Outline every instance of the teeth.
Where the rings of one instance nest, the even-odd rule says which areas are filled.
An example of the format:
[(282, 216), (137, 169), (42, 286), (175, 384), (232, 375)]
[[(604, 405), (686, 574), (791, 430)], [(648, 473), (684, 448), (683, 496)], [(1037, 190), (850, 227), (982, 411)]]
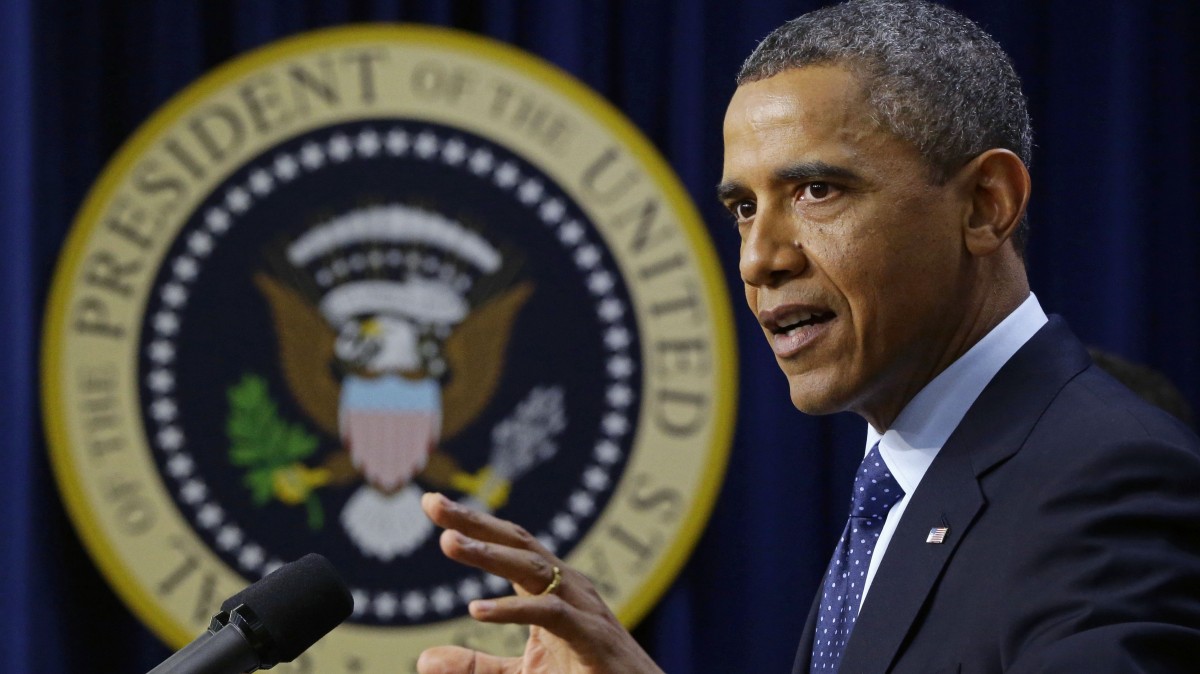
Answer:
[(786, 317), (784, 320), (779, 321), (780, 328), (785, 329), (790, 329), (798, 324), (812, 319), (813, 314), (809, 312), (805, 312)]

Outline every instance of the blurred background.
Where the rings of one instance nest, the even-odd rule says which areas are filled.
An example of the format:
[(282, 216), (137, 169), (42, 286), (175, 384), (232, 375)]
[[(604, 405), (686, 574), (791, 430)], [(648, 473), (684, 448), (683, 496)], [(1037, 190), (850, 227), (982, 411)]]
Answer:
[[(410, 22), (452, 27), (502, 40), (556, 64), (607, 98), (647, 135), (677, 172), (700, 209), (722, 261), (736, 309), (740, 309), (736, 232), (713, 197), (721, 166), (721, 122), (737, 68), (759, 39), (779, 24), (823, 3), (773, 0), (526, 0), (468, 1), (432, 0), (6, 0), (0, 4), (0, 291), (3, 464), (8, 471), (0, 495), (2, 578), (0, 671), (57, 673), (144, 672), (170, 654), (116, 599), (82, 547), (60, 503), (48, 463), (38, 401), (38, 356), (43, 306), (56, 259), (83, 196), (120, 145), (155, 109), (202, 74), (252, 48), (310, 29), (361, 22)], [(947, 2), (988, 29), (1011, 54), (1030, 98), (1035, 134), (1029, 263), (1033, 288), (1047, 312), (1062, 314), (1084, 342), (1163, 371), (1193, 405), (1200, 399), (1200, 226), (1197, 185), (1200, 177), (1200, 4), (1192, 2), (978, 0)], [(635, 634), (668, 672), (787, 672), (814, 590), (842, 524), (850, 476), (861, 457), (864, 423), (855, 417), (807, 418), (790, 407), (785, 382), (748, 311), (736, 311), (740, 369), (738, 424), (727, 477), (709, 526), (684, 571)]]

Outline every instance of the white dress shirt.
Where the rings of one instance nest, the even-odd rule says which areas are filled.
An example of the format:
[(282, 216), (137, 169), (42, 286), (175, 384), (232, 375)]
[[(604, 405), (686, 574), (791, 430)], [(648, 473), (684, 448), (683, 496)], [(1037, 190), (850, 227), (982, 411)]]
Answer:
[(902, 410), (891, 427), (881, 435), (868, 423), (865, 454), (879, 441), (880, 454), (906, 495), (889, 511), (874, 549), (861, 599), (865, 602), (874, 577), (899, 522), (930, 464), (982, 391), (1004, 364), (1047, 322), (1047, 317), (1032, 292), (1023, 303), (957, 360), (925, 386)]

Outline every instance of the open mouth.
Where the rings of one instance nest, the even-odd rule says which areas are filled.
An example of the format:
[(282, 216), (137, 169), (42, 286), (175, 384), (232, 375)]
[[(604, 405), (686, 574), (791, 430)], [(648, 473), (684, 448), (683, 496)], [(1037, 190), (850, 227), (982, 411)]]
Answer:
[(774, 334), (792, 334), (806, 327), (829, 322), (837, 315), (829, 311), (821, 312), (801, 311), (789, 313), (775, 320), (770, 328)]
[(820, 306), (791, 304), (760, 312), (759, 319), (761, 324), (770, 334), (769, 340), (777, 357), (788, 358), (798, 353), (827, 331), (826, 325), (837, 319), (837, 313)]

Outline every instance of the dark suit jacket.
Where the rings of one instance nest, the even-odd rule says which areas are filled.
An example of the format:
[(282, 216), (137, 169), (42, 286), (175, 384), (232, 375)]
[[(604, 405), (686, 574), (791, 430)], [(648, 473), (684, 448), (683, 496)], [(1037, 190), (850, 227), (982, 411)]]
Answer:
[[(851, 636), (840, 670), (842, 674), (1032, 672), (1200, 672), (1200, 440), (1174, 419), (1147, 404), (1097, 368), (1061, 319), (1053, 318), (998, 371), (923, 476), (890, 543)], [(813, 604), (793, 672), (807, 673), (817, 609)], [(934, 526), (950, 527), (943, 545), (924, 542)]]

